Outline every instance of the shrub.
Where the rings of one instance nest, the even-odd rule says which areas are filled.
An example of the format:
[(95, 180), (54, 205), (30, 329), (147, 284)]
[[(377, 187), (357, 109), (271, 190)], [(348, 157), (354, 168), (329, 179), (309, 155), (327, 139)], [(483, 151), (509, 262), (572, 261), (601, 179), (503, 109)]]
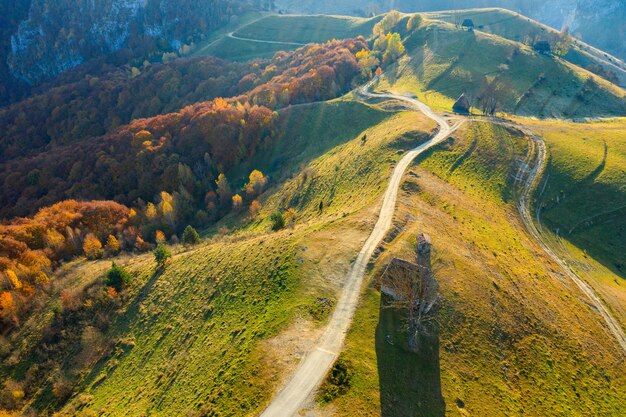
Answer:
[(280, 212), (276, 212), (272, 213), (270, 217), (271, 224), (271, 228), (274, 232), (275, 231), (282, 229), (285, 227), (285, 219), (284, 215)]
[(159, 242), (153, 252), (158, 268), (164, 268), (171, 257), (171, 253), (165, 245)]
[(326, 403), (330, 402), (339, 396), (345, 394), (350, 387), (352, 373), (348, 362), (340, 358), (337, 361), (329, 372), (326, 379), (322, 385), (320, 391), (322, 401)]
[(63, 311), (76, 311), (80, 309), (84, 302), (83, 295), (82, 291), (77, 288), (73, 289), (65, 289), (61, 292), (60, 296), (60, 300)]
[(130, 274), (123, 268), (119, 266), (113, 261), (111, 269), (107, 272), (105, 280), (105, 285), (113, 288), (118, 292), (125, 288), (132, 282), (132, 278)]
[(4, 387), (0, 391), (0, 408), (5, 409), (11, 410), (19, 408), (20, 405), (24, 396), (24, 392), (22, 384), (12, 379), (7, 379), (4, 383)]
[(261, 209), (261, 205), (258, 200), (253, 200), (249, 207), (249, 212), (252, 218), (256, 217)]
[(284, 216), (286, 225), (292, 229), (295, 225), (295, 220), (296, 214), (295, 209), (291, 208), (287, 210), (286, 210), (283, 216)]
[(55, 398), (61, 403), (67, 400), (72, 394), (73, 388), (71, 381), (67, 378), (62, 375), (58, 375), (55, 379), (52, 385), (52, 392)]
[(192, 226), (189, 225), (184, 229), (183, 234), (183, 243), (186, 245), (195, 245), (201, 242), (201, 238), (197, 232)]

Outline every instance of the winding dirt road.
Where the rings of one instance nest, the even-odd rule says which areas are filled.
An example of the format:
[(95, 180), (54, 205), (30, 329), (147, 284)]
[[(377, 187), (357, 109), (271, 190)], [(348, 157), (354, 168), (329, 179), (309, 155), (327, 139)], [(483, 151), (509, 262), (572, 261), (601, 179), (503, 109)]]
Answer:
[[(261, 415), (261, 417), (292, 417), (300, 411), (311, 394), (321, 383), (338, 356), (353, 318), (358, 302), (368, 262), (391, 226), (400, 184), (405, 171), (415, 158), (427, 150), (441, 143), (464, 122), (464, 120), (450, 126), (444, 118), (434, 112), (430, 107), (414, 98), (387, 93), (372, 93), (370, 90), (376, 78), (357, 90), (356, 94), (367, 99), (381, 98), (402, 101), (410, 108), (421, 112), (439, 125), (439, 132), (429, 140), (405, 154), (394, 168), (387, 187), (378, 219), (370, 235), (363, 246), (349, 272), (338, 303), (319, 343), (301, 362), (292, 377), (280, 391)], [(530, 132), (526, 132), (532, 139), (531, 151), (535, 158), (534, 168), (529, 172), (521, 173), (526, 177), (518, 203), (518, 209), (523, 222), (529, 233), (552, 259), (563, 268), (566, 273), (589, 299), (606, 323), (610, 332), (614, 335), (622, 348), (626, 353), (626, 335), (620, 325), (612, 316), (591, 286), (582, 280), (551, 248), (533, 220), (531, 205), (532, 197), (545, 169), (547, 161), (547, 153), (544, 141)], [(305, 45), (300, 43), (262, 40), (240, 37), (231, 32), (226, 36), (235, 39), (259, 43), (294, 45), (299, 46)]]
[(576, 273), (556, 252), (549, 244), (540, 228), (541, 223), (538, 217), (535, 222), (533, 218), (531, 204), (534, 191), (536, 190), (547, 164), (547, 153), (544, 141), (539, 137), (531, 132), (523, 130), (531, 139), (531, 147), (530, 152), (534, 157), (535, 161), (534, 166), (527, 174), (517, 205), (522, 220), (528, 232), (542, 248), (563, 270), (566, 274), (579, 288), (586, 296), (594, 308), (603, 318), (610, 332), (616, 339), (626, 354), (626, 334), (620, 324), (612, 315), (594, 289), (580, 277)]
[(439, 132), (430, 139), (407, 153), (400, 159), (393, 171), (384, 197), (378, 220), (356, 259), (348, 275), (338, 303), (319, 343), (302, 361), (291, 378), (261, 415), (263, 417), (289, 417), (297, 413), (304, 405), (307, 399), (320, 384), (335, 361), (340, 351), (357, 306), (368, 262), (391, 226), (396, 204), (397, 196), (403, 175), (408, 167), (417, 156), (445, 140), (460, 124), (450, 127), (445, 119), (435, 113), (425, 104), (413, 98), (391, 94), (381, 94), (369, 92), (374, 80), (357, 90), (358, 95), (367, 98), (384, 98), (402, 101), (414, 110), (420, 111), (439, 124)]
[(234, 34), (234, 32), (227, 33), (227, 37), (238, 40), (247, 41), (257, 43), (273, 44), (282, 45), (286, 45), (303, 46), (307, 44), (294, 42), (278, 41), (263, 40), (241, 37), (240, 37)]

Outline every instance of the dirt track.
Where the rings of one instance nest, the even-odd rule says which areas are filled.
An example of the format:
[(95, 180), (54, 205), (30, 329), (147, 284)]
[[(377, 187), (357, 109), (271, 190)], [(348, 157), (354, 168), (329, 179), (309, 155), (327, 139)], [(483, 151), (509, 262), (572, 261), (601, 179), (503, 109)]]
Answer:
[(367, 265), (371, 257), (391, 226), (396, 204), (397, 197), (402, 178), (407, 168), (417, 156), (446, 139), (460, 124), (450, 127), (445, 119), (435, 113), (425, 104), (413, 98), (388, 93), (384, 94), (372, 93), (370, 91), (373, 81), (357, 90), (357, 94), (364, 98), (384, 98), (402, 101), (410, 108), (421, 112), (438, 123), (440, 131), (426, 142), (405, 154), (397, 164), (389, 180), (378, 219), (371, 233), (357, 257), (346, 279), (342, 293), (328, 325), (317, 347), (303, 359), (292, 377), (273, 400), (261, 416), (266, 417), (286, 417), (295, 415), (303, 406), (311, 394), (321, 383), (336, 359), (340, 351), (357, 306)]
[(545, 144), (542, 139), (531, 132), (524, 131), (531, 139), (531, 147), (530, 152), (535, 160), (533, 169), (527, 174), (517, 206), (523, 222), (528, 232), (537, 242), (542, 248), (563, 270), (566, 274), (580, 289), (587, 297), (595, 309), (602, 317), (606, 323), (608, 329), (615, 338), (626, 354), (626, 334), (618, 322), (611, 314), (603, 302), (595, 291), (590, 285), (577, 275), (573, 269), (551, 247), (541, 231), (536, 225), (541, 223), (538, 218), (536, 224), (533, 218), (531, 204), (533, 194), (537, 187), (545, 169), (547, 164), (547, 153)]

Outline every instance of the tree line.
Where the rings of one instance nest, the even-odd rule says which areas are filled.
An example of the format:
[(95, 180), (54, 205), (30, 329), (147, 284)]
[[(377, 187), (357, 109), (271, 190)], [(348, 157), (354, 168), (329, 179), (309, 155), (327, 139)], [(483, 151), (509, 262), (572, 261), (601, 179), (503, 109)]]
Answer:
[(56, 146), (69, 145), (91, 137), (101, 136), (129, 123), (135, 119), (150, 117), (163, 113), (176, 111), (187, 105), (220, 97), (231, 97), (247, 92), (245, 83), (238, 83), (243, 77), (261, 73), (268, 62), (242, 63), (229, 62), (213, 57), (183, 58), (164, 64), (146, 62), (139, 67), (117, 66), (101, 62), (69, 71), (53, 84), (49, 85), (44, 92), (0, 110), (0, 123), (4, 128), (0, 133), (0, 162), (32, 154)]
[(102, 136), (91, 137), (65, 146), (51, 146), (32, 156), (11, 159), (0, 167), (0, 218), (32, 214), (34, 210), (67, 198), (86, 200), (97, 199), (111, 199), (130, 206), (138, 199), (148, 200), (161, 191), (178, 192), (197, 202), (208, 192), (215, 189), (214, 182), (220, 172), (227, 171), (262, 148), (270, 146), (276, 136), (275, 121), (278, 116), (274, 110), (288, 105), (333, 98), (349, 89), (360, 80), (360, 72), (355, 53), (368, 45), (363, 39), (330, 42), (323, 45), (310, 45), (289, 53), (279, 53), (259, 72), (253, 71), (238, 82), (247, 92), (230, 99), (219, 98), (190, 105), (177, 111), (143, 119), (137, 119)]

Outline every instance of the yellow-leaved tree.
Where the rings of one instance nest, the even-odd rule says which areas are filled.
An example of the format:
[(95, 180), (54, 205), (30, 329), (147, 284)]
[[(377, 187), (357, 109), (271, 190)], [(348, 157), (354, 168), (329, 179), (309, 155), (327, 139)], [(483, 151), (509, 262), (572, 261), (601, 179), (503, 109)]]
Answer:
[(10, 292), (6, 291), (0, 293), (0, 319), (5, 320), (10, 320), (14, 316), (16, 308), (14, 303), (13, 296)]
[(149, 203), (146, 205), (145, 214), (148, 220), (153, 220), (157, 217), (157, 213), (158, 214), (155, 206), (153, 203)]
[(20, 289), (22, 288), (22, 284), (21, 282), (14, 271), (10, 269), (9, 269), (4, 272), (8, 279), (14, 289)]
[(381, 34), (383, 35), (395, 28), (395, 26), (399, 23), (403, 16), (396, 10), (392, 10), (386, 14), (373, 28), (373, 34), (376, 36)]
[(164, 219), (169, 223), (173, 225), (175, 222), (175, 212), (173, 204), (173, 199), (172, 195), (164, 191), (160, 192), (160, 198), (159, 209)]
[(246, 187), (246, 193), (250, 196), (256, 196), (260, 194), (263, 190), (266, 185), (268, 180), (266, 176), (265, 177), (261, 171), (255, 169), (250, 173), (249, 177), (249, 181)]
[(83, 242), (83, 249), (85, 256), (89, 259), (94, 259), (98, 258), (101, 254), (102, 250), (102, 245), (100, 241), (93, 233), (89, 233), (85, 238)]
[(162, 243), (166, 241), (166, 237), (164, 233), (160, 230), (156, 230), (155, 235), (155, 241), (158, 243)]
[(237, 209), (241, 207), (243, 203), (242, 197), (238, 194), (235, 194), (232, 198), (232, 202), (233, 208)]
[(380, 34), (373, 44), (374, 51), (382, 56), (382, 61), (384, 65), (387, 65), (399, 58), (405, 52), (405, 48), (398, 33), (387, 33), (386, 35)]
[(115, 236), (111, 235), (109, 235), (107, 239), (107, 241), (105, 247), (106, 252), (111, 255), (117, 254), (120, 250), (120, 245), (118, 240)]
[(379, 67), (380, 63), (379, 59), (372, 53), (369, 50), (363, 49), (356, 53), (356, 57), (363, 76), (367, 78), (371, 78), (373, 73), (374, 68)]

